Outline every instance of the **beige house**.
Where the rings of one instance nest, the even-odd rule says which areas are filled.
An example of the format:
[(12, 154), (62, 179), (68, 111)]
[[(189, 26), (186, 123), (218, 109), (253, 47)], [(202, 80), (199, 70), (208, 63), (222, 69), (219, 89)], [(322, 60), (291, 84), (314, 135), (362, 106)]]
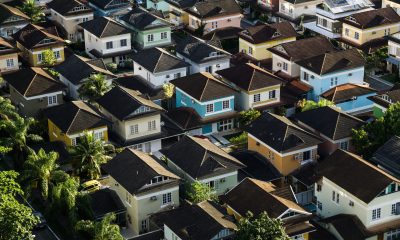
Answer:
[(4, 39), (0, 37), (0, 74), (11, 71), (16, 70), (19, 68), (18, 55), (18, 50), (8, 42)]
[(120, 153), (102, 167), (110, 176), (108, 182), (110, 188), (116, 191), (119, 197), (123, 202), (127, 210), (127, 227), (133, 231), (135, 235), (147, 232), (151, 230), (149, 222), (150, 216), (155, 213), (178, 207), (179, 205), (179, 177), (167, 170), (163, 164), (155, 160), (152, 156), (137, 150), (127, 148)]

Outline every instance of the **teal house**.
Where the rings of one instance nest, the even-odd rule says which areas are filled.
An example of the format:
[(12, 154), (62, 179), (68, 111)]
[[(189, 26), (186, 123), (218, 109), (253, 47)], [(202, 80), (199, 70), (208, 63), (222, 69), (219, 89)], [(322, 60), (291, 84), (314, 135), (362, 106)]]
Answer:
[(164, 13), (169, 11), (169, 3), (168, 3), (164, 0), (147, 0), (146, 3), (146, 8), (150, 10), (155, 10), (164, 12)]
[(155, 47), (167, 46), (167, 45), (171, 44), (171, 28), (169, 24), (164, 20), (152, 14), (143, 8), (137, 7), (132, 10), (120, 18), (120, 22), (128, 28), (132, 30), (132, 41), (135, 48), (140, 49), (145, 49)]

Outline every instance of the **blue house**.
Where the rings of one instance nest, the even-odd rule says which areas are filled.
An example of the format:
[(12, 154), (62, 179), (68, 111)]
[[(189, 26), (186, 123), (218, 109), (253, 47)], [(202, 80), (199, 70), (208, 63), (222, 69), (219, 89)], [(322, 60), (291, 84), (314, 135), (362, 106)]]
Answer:
[(132, 6), (129, 0), (89, 0), (89, 6), (93, 8), (94, 11), (94, 15), (97, 17), (109, 16), (110, 17), (117, 18), (127, 13), (131, 10), (132, 10)]
[[(178, 118), (176, 122), (182, 126), (180, 123), (190, 122), (195, 123), (190, 129), (185, 128), (185, 130), (193, 130), (195, 135), (200, 135), (231, 130), (235, 127), (235, 123), (234, 119), (238, 114), (234, 108), (235, 104), (234, 100), (235, 90), (226, 84), (219, 80), (209, 73), (205, 72), (203, 72), (172, 80), (171, 83), (175, 86), (176, 106), (175, 113), (170, 115), (175, 119), (174, 114)], [(183, 115), (187, 116), (188, 119), (182, 119)]]
[(349, 49), (351, 50), (329, 52), (297, 62), (300, 67), (300, 80), (313, 88), (308, 97), (311, 100), (318, 101), (321, 94), (339, 85), (350, 83), (354, 84), (363, 85), (364, 83), (364, 67), (365, 61), (361, 54), (355, 49)]

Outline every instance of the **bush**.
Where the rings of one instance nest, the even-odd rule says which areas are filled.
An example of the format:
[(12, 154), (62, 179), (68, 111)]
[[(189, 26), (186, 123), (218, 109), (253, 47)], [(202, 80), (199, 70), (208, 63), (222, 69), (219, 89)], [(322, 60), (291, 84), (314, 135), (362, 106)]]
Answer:
[(229, 141), (233, 144), (246, 144), (247, 142), (247, 133), (245, 132), (241, 133), (240, 135), (236, 136), (230, 138)]
[(107, 69), (113, 73), (116, 73), (117, 71), (117, 64), (115, 63), (109, 63), (105, 66), (107, 66)]

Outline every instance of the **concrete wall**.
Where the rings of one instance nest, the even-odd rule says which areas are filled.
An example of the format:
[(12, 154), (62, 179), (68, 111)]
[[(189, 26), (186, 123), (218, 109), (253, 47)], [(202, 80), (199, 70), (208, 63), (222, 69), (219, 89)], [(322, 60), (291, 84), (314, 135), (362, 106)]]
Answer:
[(77, 30), (79, 29), (78, 24), (79, 24), (85, 21), (89, 21), (93, 19), (93, 13), (89, 13), (79, 14), (72, 16), (64, 16), (55, 11), (55, 10), (51, 9), (51, 16), (52, 20), (56, 22), (64, 28), (64, 29), (67, 33), (67, 38), (72, 41), (74, 42), (80, 40), (84, 40), (83, 38), (83, 34), (82, 34)]
[[(0, 73), (4, 73), (10, 71), (16, 70), (20, 68), (19, 67), (18, 54), (16, 53), (11, 53), (13, 54), (9, 54), (1, 55), (0, 58)], [(7, 61), (8, 59), (12, 59), (13, 61), (13, 66), (7, 66)]]
[[(392, 33), (395, 33), (399, 31), (400, 23), (390, 24), (382, 26), (372, 28), (364, 29), (359, 29), (350, 25), (343, 23), (342, 36), (342, 38), (352, 42), (359, 45), (363, 44), (374, 39), (382, 38), (383, 37), (388, 35)], [(359, 34), (359, 38), (357, 40), (355, 37), (356, 32), (357, 33)]]

